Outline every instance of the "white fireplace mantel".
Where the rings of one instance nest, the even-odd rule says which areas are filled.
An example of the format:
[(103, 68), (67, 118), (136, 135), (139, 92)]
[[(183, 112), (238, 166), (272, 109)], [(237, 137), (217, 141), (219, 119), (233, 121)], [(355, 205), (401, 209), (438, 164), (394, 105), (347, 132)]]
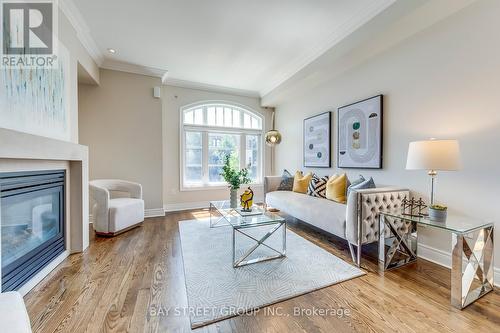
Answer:
[(0, 128), (0, 171), (26, 171), (26, 165), (30, 165), (30, 169), (37, 165), (49, 165), (58, 161), (67, 163), (66, 223), (66, 249), (65, 256), (61, 256), (58, 260), (54, 260), (54, 264), (48, 266), (23, 287), (21, 293), (25, 294), (70, 253), (83, 252), (89, 246), (88, 171), (88, 147), (82, 145)]

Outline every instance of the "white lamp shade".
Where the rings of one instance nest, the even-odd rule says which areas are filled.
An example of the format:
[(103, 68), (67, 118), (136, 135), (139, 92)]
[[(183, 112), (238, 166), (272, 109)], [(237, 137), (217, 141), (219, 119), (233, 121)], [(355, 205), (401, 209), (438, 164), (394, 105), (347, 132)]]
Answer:
[(461, 165), (460, 158), (460, 153), (459, 142), (456, 140), (430, 140), (426, 141), (420, 141), (410, 142), (408, 152), (406, 169), (411, 170), (419, 170), (452, 171), (459, 170)]

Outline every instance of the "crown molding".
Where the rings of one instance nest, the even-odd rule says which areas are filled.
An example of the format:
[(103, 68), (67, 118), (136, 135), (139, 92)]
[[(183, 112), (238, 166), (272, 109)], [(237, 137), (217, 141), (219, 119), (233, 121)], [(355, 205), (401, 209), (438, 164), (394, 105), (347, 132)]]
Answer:
[(59, 0), (59, 7), (68, 19), (75, 30), (78, 38), (84, 47), (95, 62), (100, 68), (104, 60), (104, 56), (100, 50), (97, 44), (91, 35), (90, 30), (85, 21), (83, 17), (74, 3), (73, 0)]
[(351, 34), (383, 11), (384, 10), (396, 2), (396, 0), (383, 0), (381, 1), (373, 1), (371, 6), (367, 5), (364, 11), (358, 13), (342, 25), (331, 34), (326, 41), (319, 44), (309, 53), (293, 62), (288, 66), (289, 70), (278, 79), (270, 81), (264, 88), (259, 91), (262, 97), (267, 95), (277, 88), (319, 57)]
[(130, 73), (149, 76), (156, 77), (163, 79), (168, 72), (166, 69), (162, 69), (154, 67), (144, 66), (136, 64), (125, 62), (113, 60), (106, 58), (101, 64), (100, 68)]
[(193, 89), (226, 94), (248, 97), (260, 98), (261, 97), (258, 91), (247, 90), (235, 88), (226, 87), (204, 83), (195, 82), (168, 77), (166, 74), (162, 82), (163, 84), (177, 87)]

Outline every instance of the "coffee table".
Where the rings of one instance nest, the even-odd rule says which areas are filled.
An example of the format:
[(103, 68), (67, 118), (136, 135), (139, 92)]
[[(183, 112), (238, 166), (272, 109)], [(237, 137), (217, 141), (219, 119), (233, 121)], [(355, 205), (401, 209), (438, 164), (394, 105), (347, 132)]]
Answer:
[[(229, 201), (210, 201), (210, 228), (225, 226), (231, 226), (232, 230), (232, 249), (233, 267), (235, 268), (251, 264), (274, 259), (281, 258), (286, 256), (286, 220), (278, 215), (267, 211), (261, 207), (254, 207), (252, 212), (243, 212), (236, 208), (231, 208)], [(241, 257), (236, 258), (236, 246), (237, 236), (242, 236), (252, 240), (255, 244), (246, 250)], [(281, 228), (282, 238), (280, 250), (264, 242)], [(246, 259), (261, 246), (265, 247), (276, 253), (275, 255), (263, 256), (251, 259)], [(246, 232), (249, 228), (258, 228), (261, 227), (268, 227), (264, 234), (259, 238)]]

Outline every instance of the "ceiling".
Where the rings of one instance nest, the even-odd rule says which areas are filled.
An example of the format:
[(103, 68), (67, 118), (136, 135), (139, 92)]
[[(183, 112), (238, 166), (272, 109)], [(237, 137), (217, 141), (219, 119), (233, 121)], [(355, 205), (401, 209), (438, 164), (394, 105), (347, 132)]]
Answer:
[[(158, 75), (167, 72), (163, 79), (170, 84), (191, 82), (208, 86), (226, 87), (264, 96), (326, 51), (392, 4), (395, 0), (212, 0), (81, 0), (72, 2), (84, 29), (78, 33), (84, 35), (84, 45), (93, 45), (92, 53), (101, 66), (112, 68), (145, 68)], [(108, 48), (116, 49), (115, 54), (108, 53)]]

